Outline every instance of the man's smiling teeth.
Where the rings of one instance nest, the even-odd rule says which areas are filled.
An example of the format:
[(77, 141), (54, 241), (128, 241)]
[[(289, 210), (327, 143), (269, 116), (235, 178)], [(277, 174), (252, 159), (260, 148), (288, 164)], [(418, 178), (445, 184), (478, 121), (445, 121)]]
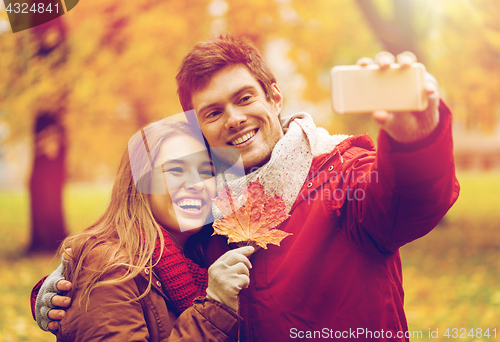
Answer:
[(246, 134), (241, 137), (230, 142), (231, 145), (237, 145), (243, 143), (251, 138), (255, 135), (255, 130)]
[(202, 206), (202, 201), (198, 199), (182, 199), (176, 203), (177, 205), (185, 210), (200, 210)]

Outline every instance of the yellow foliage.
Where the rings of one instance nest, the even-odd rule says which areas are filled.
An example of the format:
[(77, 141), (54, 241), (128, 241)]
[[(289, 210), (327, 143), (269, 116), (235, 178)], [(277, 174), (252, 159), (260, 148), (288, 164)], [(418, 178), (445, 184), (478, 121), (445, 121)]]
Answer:
[[(152, 3), (87, 0), (62, 17), (67, 33), (67, 53), (65, 62), (57, 68), (50, 67), (60, 58), (60, 54), (44, 59), (31, 58), (34, 51), (32, 30), (2, 35), (0, 42), (0, 111), (5, 114), (1, 119), (11, 125), (12, 138), (29, 135), (34, 115), (44, 106), (49, 108), (62, 101), (59, 96), (63, 90), (67, 91), (65, 123), (70, 139), (69, 163), (70, 173), (76, 177), (95, 176), (94, 165), (110, 165), (113, 170), (129, 136), (140, 126), (152, 120), (181, 111), (176, 94), (175, 75), (182, 58), (196, 42), (203, 40), (222, 29), (238, 34), (247, 34), (261, 50), (270, 42), (280, 39), (287, 41), (286, 51), (282, 51), (292, 62), (292, 73), (299, 75), (304, 84), (299, 100), (310, 102), (322, 111), (323, 123), (334, 132), (355, 133), (373, 129), (363, 118), (334, 118), (329, 106), (330, 98), (329, 70), (333, 65), (355, 63), (360, 56), (373, 56), (382, 49), (355, 2), (350, 0), (226, 1), (227, 8), (218, 13), (210, 13), (211, 0), (173, 1)], [(457, 119), (488, 130), (495, 129), (495, 112), (500, 105), (497, 95), (500, 91), (500, 31), (499, 27), (500, 3), (491, 0), (463, 1), (413, 1), (415, 25), (419, 44), (429, 71), (436, 76), (447, 100), (455, 110)], [(376, 0), (375, 4), (385, 20), (390, 21), (395, 12), (390, 0)]]

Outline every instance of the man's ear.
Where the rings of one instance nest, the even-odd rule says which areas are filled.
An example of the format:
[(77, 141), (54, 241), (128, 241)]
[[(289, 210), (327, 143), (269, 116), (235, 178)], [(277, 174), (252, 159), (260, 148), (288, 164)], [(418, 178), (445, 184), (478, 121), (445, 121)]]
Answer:
[(278, 115), (280, 114), (283, 106), (283, 97), (279, 88), (276, 83), (273, 83), (272, 86), (271, 103), (273, 107), (277, 114)]

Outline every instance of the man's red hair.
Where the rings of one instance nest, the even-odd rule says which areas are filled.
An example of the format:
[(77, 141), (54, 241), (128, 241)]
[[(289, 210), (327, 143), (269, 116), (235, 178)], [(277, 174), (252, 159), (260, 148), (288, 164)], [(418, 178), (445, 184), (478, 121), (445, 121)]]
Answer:
[(266, 95), (268, 101), (270, 101), (273, 92), (272, 84), (276, 82), (275, 78), (259, 52), (248, 40), (242, 37), (237, 37), (229, 35), (221, 35), (221, 36), (196, 44), (184, 58), (179, 71), (176, 77), (178, 88), (178, 95), (184, 111), (193, 110), (192, 97), (194, 93), (206, 87), (214, 75), (220, 70), (231, 65), (244, 65), (258, 82)]

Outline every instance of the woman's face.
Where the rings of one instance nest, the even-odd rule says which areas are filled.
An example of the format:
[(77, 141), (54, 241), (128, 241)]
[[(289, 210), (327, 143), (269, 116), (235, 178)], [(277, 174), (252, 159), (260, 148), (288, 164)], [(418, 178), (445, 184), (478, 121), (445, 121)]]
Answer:
[[(216, 189), (212, 163), (204, 144), (188, 135), (178, 135), (167, 139), (162, 143), (154, 165), (155, 171), (152, 178), (153, 186), (156, 190), (153, 194), (149, 195), (150, 204), (155, 219), (181, 243), (183, 244), (189, 236), (199, 231), (204, 224), (211, 218), (211, 199), (215, 197)], [(165, 194), (157, 194), (163, 192)]]

